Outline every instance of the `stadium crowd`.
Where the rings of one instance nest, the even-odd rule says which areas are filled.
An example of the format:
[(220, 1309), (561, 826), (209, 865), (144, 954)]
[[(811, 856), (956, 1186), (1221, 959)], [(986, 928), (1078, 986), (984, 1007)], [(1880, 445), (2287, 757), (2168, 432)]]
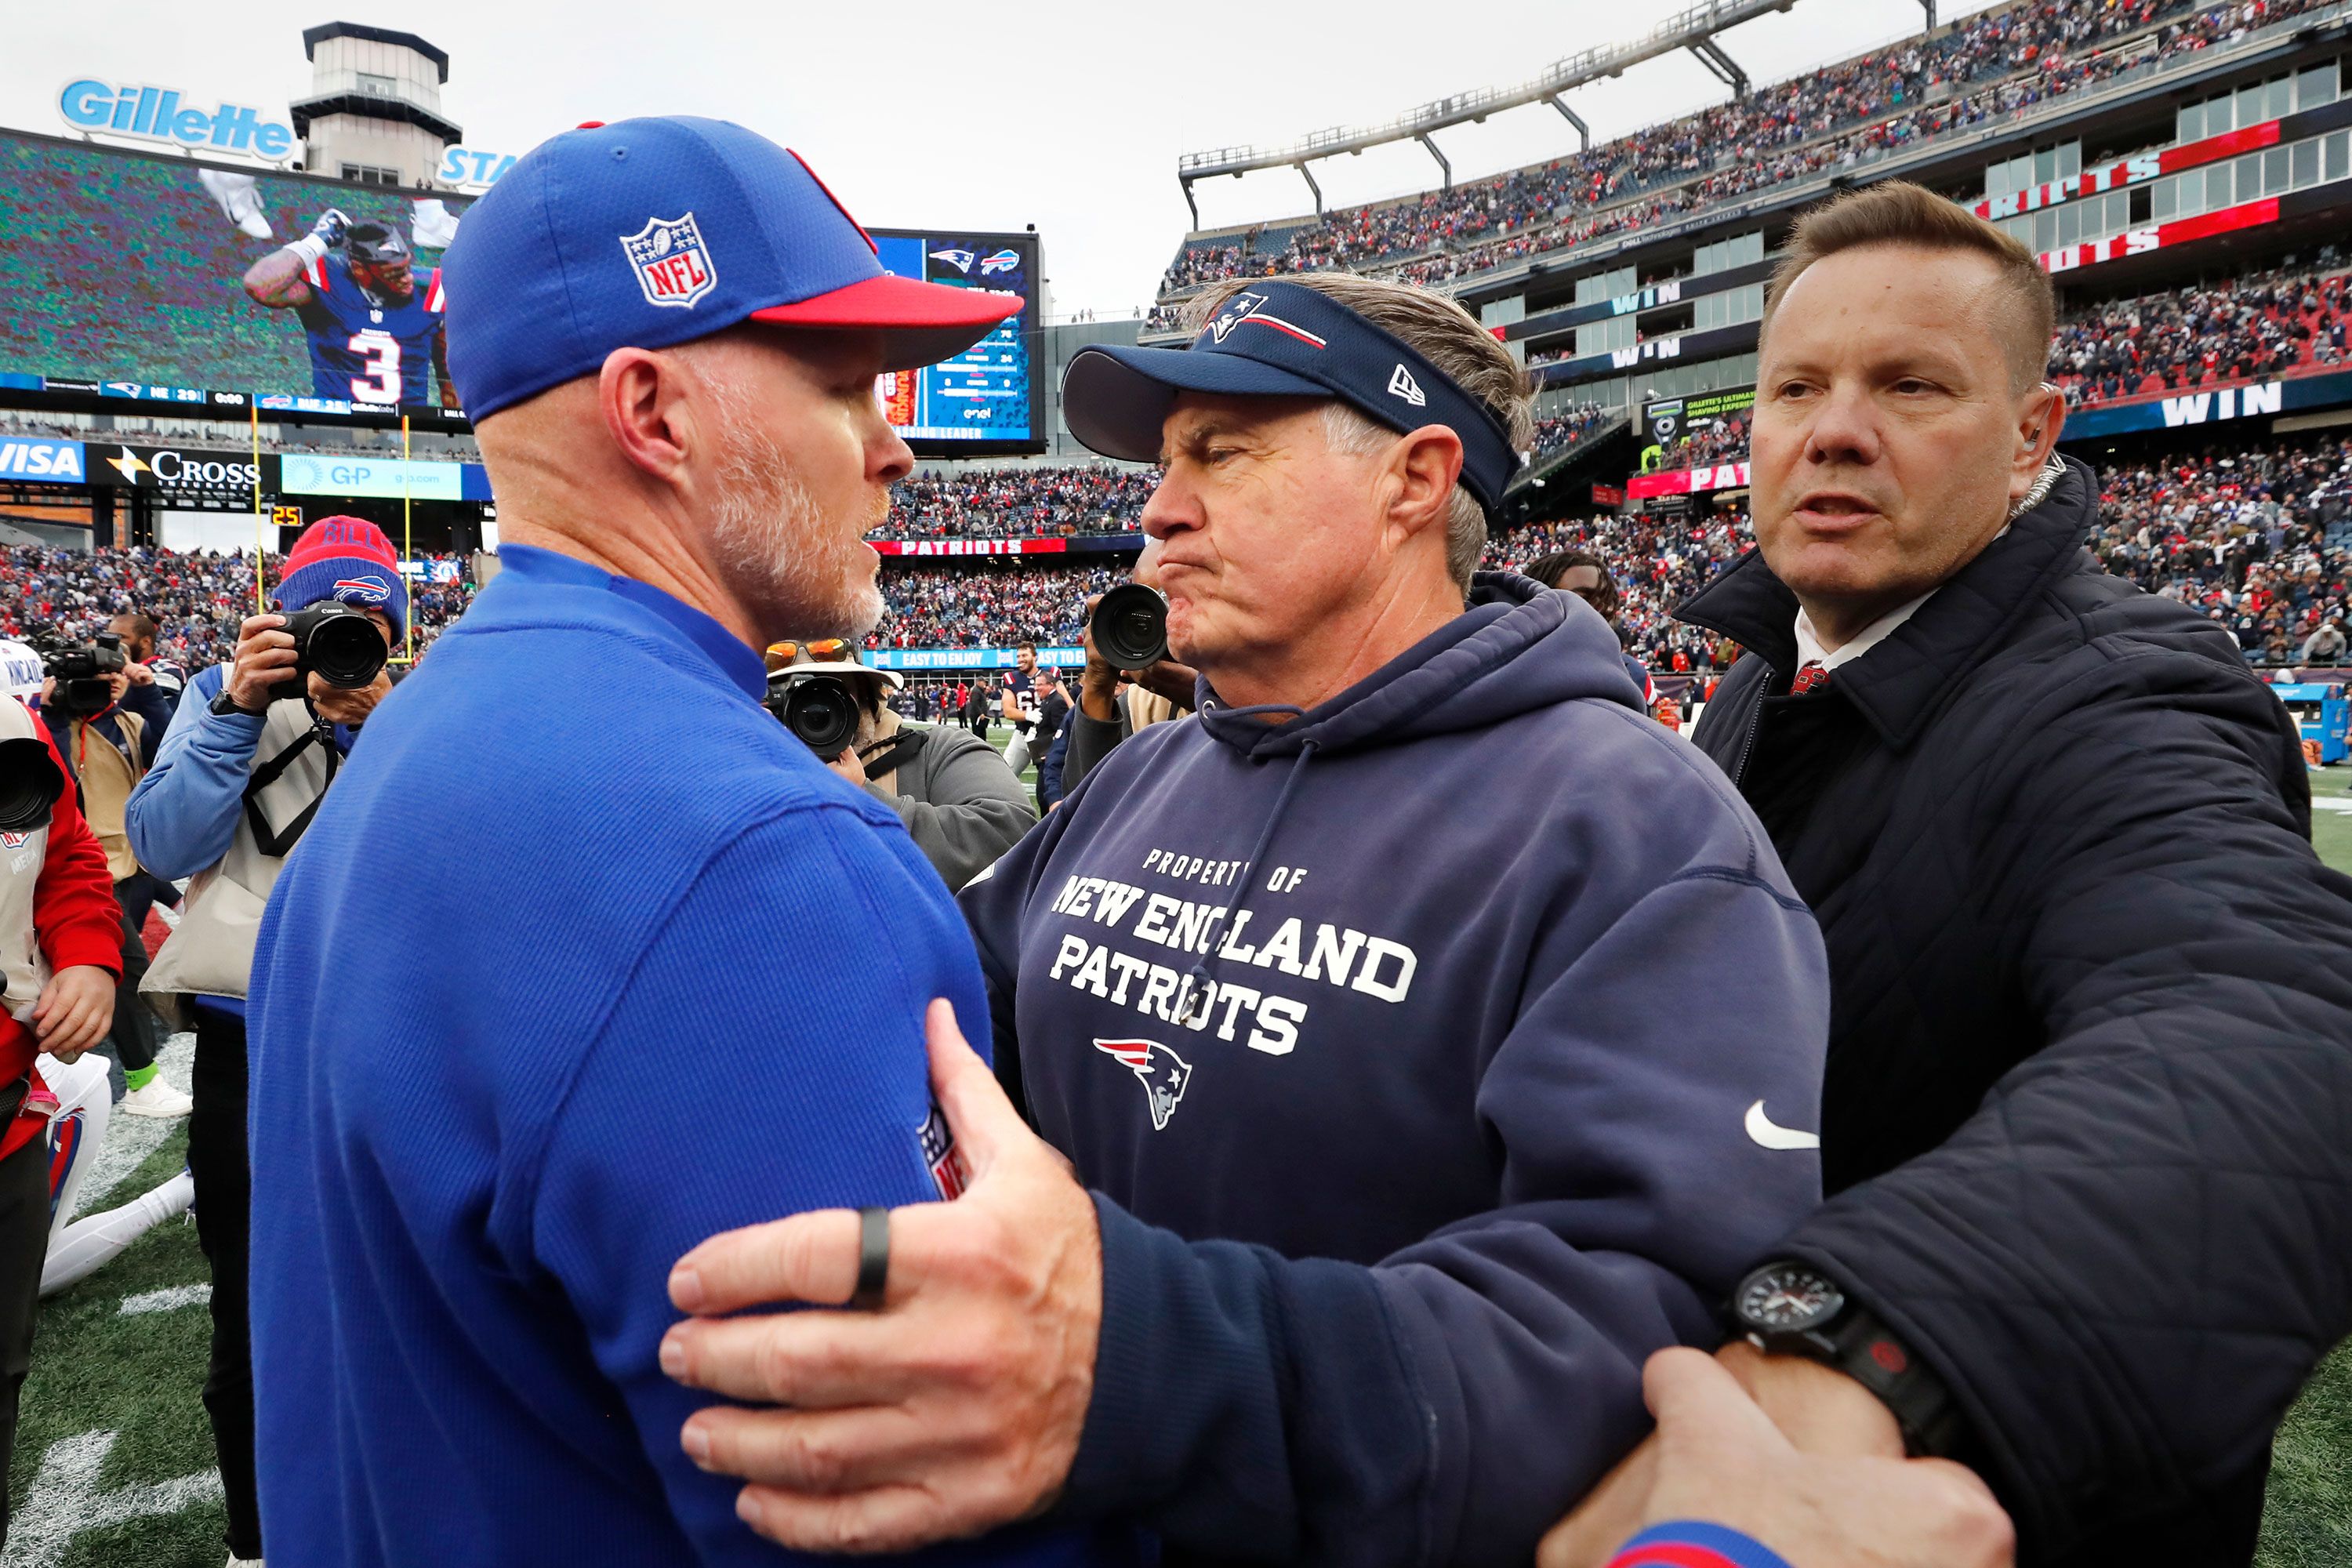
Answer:
[[(2261, 447), (2219, 443), (2196, 454), (2103, 468), (2102, 527), (2091, 546), (2109, 571), (2156, 593), (2198, 605), (2235, 637), (2250, 663), (2268, 669), (2352, 662), (2352, 437), (2304, 437)], [(1494, 538), (1485, 558), (1488, 567), (1518, 567), (1557, 551), (1587, 549), (1612, 563), (1622, 594), (1620, 629), (1630, 651), (1655, 670), (1703, 672), (1726, 668), (1739, 650), (1720, 637), (1673, 620), (1672, 609), (1750, 546), (1748, 515), (1727, 508), (1682, 515), (1606, 516), (1538, 523)]]
[(882, 533), (892, 538), (983, 537), (1026, 537), (1134, 531), (1155, 482), (1148, 470), (1097, 464), (1061, 467), (1012, 467), (955, 473), (921, 472), (895, 487), (890, 518)]
[(1585, 403), (1539, 417), (1535, 424), (1533, 457), (1540, 458), (1577, 442), (1610, 417), (1615, 412), (1592, 403)]
[[(2137, 463), (2106, 472), (2105, 531), (2094, 545), (2110, 570), (2156, 592), (2198, 604), (2235, 635), (2252, 662), (2273, 668), (2314, 662), (2306, 645), (2331, 618), (2352, 634), (2352, 440), (2337, 439), (2254, 448), (2226, 445), (2163, 464)], [(0, 636), (84, 639), (121, 612), (139, 611), (156, 620), (158, 654), (194, 670), (227, 658), (254, 599), (251, 557), (152, 549), (68, 551), (24, 544), (0, 552)], [(1622, 628), (1631, 651), (1658, 670), (1723, 668), (1738, 650), (1672, 620), (1671, 608), (1749, 546), (1746, 513), (1735, 508), (1679, 516), (1609, 516), (1539, 523), (1495, 537), (1486, 555), (1488, 566), (1518, 565), (1557, 550), (1591, 549), (1617, 565), (1623, 589)], [(868, 648), (1075, 646), (1082, 637), (1085, 599), (1119, 582), (1124, 567), (980, 559), (950, 565), (885, 565), (886, 617), (864, 641)], [(974, 493), (997, 498), (1105, 481), (1134, 510), (1150, 492), (1150, 474), (1102, 469), (1003, 470), (1024, 480), (955, 491), (941, 479), (915, 479), (967, 521), (991, 516)], [(411, 585), (419, 650), (465, 611), (474, 584), (460, 581)], [(1730, 460), (1745, 456), (1747, 418), (1738, 417), (1678, 440), (1662, 466)], [(1540, 421), (1538, 451), (1552, 450), (1598, 424), (1604, 412), (1588, 406)], [(2238, 294), (2286, 286), (2252, 279)]]
[[(1937, 40), (1915, 39), (1550, 163), (1404, 200), (1329, 213), (1323, 221), (1184, 247), (1168, 271), (1146, 331), (1175, 324), (1166, 297), (1223, 278), (1345, 268), (1389, 272), (1405, 281), (1433, 286), (1541, 252), (1559, 249), (1984, 123), (2111, 79), (2127, 68), (2198, 49), (2315, 8), (2323, 0), (2244, 0), (2200, 8), (2158, 0), (2032, 0), (2028, 4), (1974, 16)], [(2147, 49), (2107, 47), (2152, 31)]]
[(2049, 372), (2076, 407), (2139, 395), (2273, 378), (2342, 364), (2347, 352), (2346, 273), (2326, 269), (2341, 262), (2330, 247), (2315, 270), (2270, 270), (2223, 280), (2210, 287), (2189, 287), (2104, 303), (2063, 318), (2053, 342)]
[(1083, 637), (1085, 600), (1123, 581), (1123, 573), (1104, 566), (1014, 564), (1009, 560), (984, 558), (968, 564), (935, 567), (885, 567), (880, 579), (887, 606), (884, 620), (866, 640), (868, 648), (1010, 647), (1023, 641), (1075, 647)]
[[(154, 549), (76, 551), (23, 544), (0, 551), (0, 636), (81, 641), (103, 629), (118, 614), (142, 613), (155, 621), (157, 654), (193, 671), (230, 658), (241, 620), (255, 612), (253, 558), (246, 553), (185, 552)], [(410, 601), (419, 650), (463, 612), (474, 589), (461, 564), (455, 583), (413, 583)], [(267, 557), (273, 583), (282, 568), (279, 556)]]

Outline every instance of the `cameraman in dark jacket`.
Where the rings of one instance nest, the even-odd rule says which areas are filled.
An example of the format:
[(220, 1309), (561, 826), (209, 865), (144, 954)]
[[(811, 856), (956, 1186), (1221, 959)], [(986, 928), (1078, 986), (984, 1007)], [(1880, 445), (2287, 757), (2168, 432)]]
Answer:
[(119, 669), (60, 683), (54, 674), (43, 685), (39, 712), (78, 790), (78, 805), (106, 858), (122, 922), (121, 971), (117, 985), (110, 1036), (123, 1089), (117, 1107), (128, 1114), (163, 1119), (184, 1117), (193, 1109), (193, 1100), (162, 1078), (154, 1063), (161, 1043), (157, 1020), (138, 993), (148, 965), (142, 926), (159, 893), (174, 900), (171, 887), (143, 871), (129, 842), (124, 813), (131, 790), (152, 764), (175, 704), (142, 660), (152, 653), (152, 623), (142, 616), (122, 616), (109, 624), (124, 662)]
[(923, 728), (905, 727), (884, 696), (903, 685), (898, 673), (862, 666), (852, 643), (827, 641), (814, 656), (809, 644), (776, 644), (769, 651), (772, 692), (778, 689), (776, 676), (833, 676), (843, 680), (860, 706), (859, 728), (851, 745), (827, 765), (897, 812), (918, 847), (953, 893), (1003, 854), (1036, 822), (1039, 815), (1003, 758), (990, 743), (953, 723)]
[[(1798, 1447), (1818, 1454), (1948, 1455), (1979, 1470), (2011, 1512), (2023, 1563), (2243, 1565), (2254, 1551), (2272, 1435), (2308, 1372), (2352, 1325), (2352, 884), (2320, 863), (2309, 844), (2310, 794), (2293, 725), (2218, 626), (2102, 572), (2083, 548), (2100, 500), (2089, 469), (2053, 455), (2065, 406), (2042, 378), (2053, 316), (2050, 282), (2023, 247), (1938, 195), (1892, 182), (1842, 198), (1799, 223), (1767, 302), (1753, 440), (1755, 551), (1678, 611), (1745, 646), (1695, 735), (1758, 812), (1827, 941), (1833, 1006), (1821, 1133), (1827, 1205), (1758, 1262), (1732, 1302), (1737, 1341), (1722, 1358)], [(1606, 1560), (1656, 1452), (1646, 1447), (1546, 1543), (1545, 1568)], [(1863, 1561), (1859, 1550), (1792, 1561)]]

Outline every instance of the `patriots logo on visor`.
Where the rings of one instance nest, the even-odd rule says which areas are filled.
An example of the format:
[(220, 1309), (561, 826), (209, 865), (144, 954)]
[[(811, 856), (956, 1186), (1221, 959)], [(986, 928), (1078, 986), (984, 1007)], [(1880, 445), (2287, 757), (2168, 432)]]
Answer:
[(1325, 339), (1266, 311), (1265, 308), (1268, 301), (1263, 294), (1245, 290), (1234, 296), (1210, 323), (1207, 331), (1217, 344), (1222, 345), (1235, 329), (1247, 323), (1273, 328), (1316, 349), (1327, 347)]
[(698, 228), (695, 214), (690, 211), (677, 218), (650, 218), (635, 235), (618, 237), (646, 300), (654, 306), (690, 308), (715, 287), (715, 265)]
[(392, 589), (381, 579), (371, 575), (352, 579), (339, 580), (331, 585), (331, 595), (338, 599), (357, 599), (371, 604), (381, 605), (389, 602)]
[(1096, 1047), (1129, 1068), (1145, 1089), (1155, 1131), (1164, 1129), (1184, 1092), (1192, 1068), (1170, 1047), (1146, 1039), (1094, 1039)]

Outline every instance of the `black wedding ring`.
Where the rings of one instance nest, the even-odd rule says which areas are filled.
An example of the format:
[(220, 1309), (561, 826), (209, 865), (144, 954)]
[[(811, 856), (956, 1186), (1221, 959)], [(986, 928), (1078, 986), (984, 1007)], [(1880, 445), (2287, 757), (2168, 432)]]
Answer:
[(855, 1289), (848, 1304), (851, 1310), (879, 1311), (885, 1304), (889, 1260), (889, 1210), (882, 1207), (866, 1207), (859, 1210), (860, 1236), (858, 1268)]

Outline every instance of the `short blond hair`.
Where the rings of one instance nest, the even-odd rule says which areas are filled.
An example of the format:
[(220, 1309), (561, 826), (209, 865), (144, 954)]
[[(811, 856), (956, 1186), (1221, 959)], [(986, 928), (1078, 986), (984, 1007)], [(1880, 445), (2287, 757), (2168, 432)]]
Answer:
[(1983, 218), (1918, 184), (1891, 179), (1842, 194), (1805, 212), (1792, 228), (1784, 255), (1773, 270), (1765, 298), (1761, 330), (1767, 334), (1779, 302), (1797, 278), (1820, 259), (1843, 251), (1876, 244), (1935, 251), (1965, 250), (1986, 256), (1993, 261), (2014, 309), (2000, 315), (2000, 325), (2007, 335), (2013, 391), (2022, 392), (2041, 382), (2046, 374), (2055, 317), (2054, 291), (2049, 276), (2029, 247)]
[[(1321, 272), (1284, 278), (1284, 281), (1320, 291), (1408, 344), (1494, 416), (1507, 433), (1513, 452), (1526, 452), (1533, 446), (1532, 395), (1527, 374), (1492, 333), (1454, 300), (1417, 287), (1342, 272)], [(1486, 547), (1487, 521), (1484, 507), (1457, 483), (1447, 521), (1447, 563), (1452, 578), (1466, 592)], [(1366, 456), (1396, 436), (1336, 398), (1327, 415), (1327, 433), (1334, 450)], [(1190, 302), (1186, 329), (1197, 334), (1234, 295), (1261, 280), (1240, 278), (1216, 285)]]

